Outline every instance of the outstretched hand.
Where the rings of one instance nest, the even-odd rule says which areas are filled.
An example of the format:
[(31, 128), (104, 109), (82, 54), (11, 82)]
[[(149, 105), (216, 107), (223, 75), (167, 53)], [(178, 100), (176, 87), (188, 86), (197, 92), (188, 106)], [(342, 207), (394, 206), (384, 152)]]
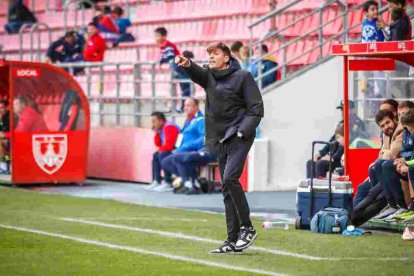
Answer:
[(183, 56), (179, 55), (178, 54), (175, 58), (175, 63), (179, 66), (181, 66), (186, 67), (190, 65), (190, 60), (187, 58)]

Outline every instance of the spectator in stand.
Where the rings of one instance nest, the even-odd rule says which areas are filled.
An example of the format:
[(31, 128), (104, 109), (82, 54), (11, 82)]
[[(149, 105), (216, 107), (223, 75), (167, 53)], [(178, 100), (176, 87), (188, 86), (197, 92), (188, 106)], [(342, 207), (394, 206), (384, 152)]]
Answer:
[(251, 56), (250, 55), (250, 48), (247, 46), (243, 46), (240, 50), (241, 61), (240, 64), (243, 70), (248, 70), (246, 71), (252, 72), (251, 64), (252, 60)]
[(46, 55), (47, 59), (46, 60), (47, 63), (66, 62), (74, 62), (78, 61), (83, 60), (82, 56), (82, 52), (84, 47), (85, 42), (83, 37), (78, 36), (75, 31), (67, 31), (64, 36), (60, 38), (56, 41), (51, 44), (48, 49)]
[[(177, 139), (176, 148), (173, 152), (173, 154), (169, 156), (162, 161), (162, 168), (166, 174), (175, 174), (180, 177), (178, 170), (176, 166), (174, 157), (179, 153), (186, 152), (192, 152), (201, 150), (204, 146), (205, 120), (204, 116), (199, 109), (199, 101), (193, 98), (188, 98), (185, 102), (185, 106), (184, 110), (187, 116), (187, 118), (181, 131), (181, 133)], [(158, 187), (153, 190), (163, 192), (173, 191), (172, 182), (164, 181), (164, 183)]]
[(120, 33), (118, 28), (116, 24), (116, 20), (112, 15), (110, 12), (110, 8), (109, 6), (105, 6), (96, 9), (96, 15), (93, 19), (93, 23), (97, 26), (100, 34), (105, 40), (107, 42), (112, 44), (112, 43), (116, 42), (119, 37), (120, 37)]
[(48, 131), (46, 124), (42, 115), (37, 106), (32, 99), (28, 96), (21, 96), (14, 99), (13, 107), (13, 111), (15, 112), (18, 117), (18, 122), (15, 128), (15, 132), (35, 132)]
[(197, 179), (197, 167), (201, 166), (205, 166), (211, 162), (217, 162), (217, 156), (209, 152), (204, 148), (198, 151), (182, 152), (178, 152), (174, 153), (173, 162), (178, 174), (182, 179), (183, 185), (181, 185), (174, 190), (175, 193), (186, 194), (188, 195), (193, 194), (198, 194), (202, 192), (201, 189), (200, 184)]
[(363, 10), (365, 18), (363, 21), (362, 25), (361, 42), (375, 42), (384, 41), (384, 37), (383, 33), (377, 25), (378, 15), (378, 3), (375, 1), (368, 1), (363, 4)]
[(37, 22), (37, 21), (33, 13), (23, 4), (23, 0), (8, 0), (8, 22), (5, 26), (5, 29), (8, 34), (14, 34), (19, 33), (20, 29), (24, 24), (28, 24), (31, 25)]
[[(277, 78), (277, 71), (274, 69), (277, 68), (278, 64), (273, 56), (268, 54), (269, 53), (267, 45), (263, 44), (261, 47), (261, 57), (263, 57), (262, 61), (253, 61), (252, 64), (251, 72), (254, 78), (257, 78), (259, 75), (259, 70), (258, 68), (261, 63), (261, 75), (263, 75), (261, 88), (264, 88), (273, 83), (276, 82)], [(260, 52), (259, 52), (255, 54), (259, 57), (260, 57)]]
[(104, 57), (104, 55), (106, 48), (105, 41), (99, 34), (98, 27), (93, 23), (89, 23), (87, 27), (87, 33), (88, 35), (83, 55), (85, 61), (94, 62), (102, 62)]
[(115, 41), (113, 46), (116, 47), (119, 43), (124, 42), (131, 42), (135, 41), (135, 37), (129, 32), (127, 32), (127, 29), (132, 26), (130, 19), (126, 17), (122, 17), (124, 14), (124, 10), (120, 7), (115, 7), (111, 9), (111, 16), (115, 21), (115, 23), (119, 31), (119, 36), (117, 40)]
[[(409, 17), (406, 13), (405, 11), (406, 7), (406, 0), (387, 0), (390, 14), (392, 19), (393, 10), (396, 9), (395, 14), (396, 18), (398, 17), (401, 12), (401, 11), (397, 9), (403, 9), (403, 15), (401, 19), (402, 20), (398, 20), (398, 24), (394, 27), (397, 29), (401, 29), (397, 33), (396, 31), (396, 36), (398, 36), (399, 40), (411, 40), (412, 34), (412, 26), (411, 21)], [(378, 27), (383, 30), (389, 28), (387, 27), (391, 27), (392, 23), (390, 24), (385, 23), (383, 19), (379, 16), (377, 23)]]
[[(152, 184), (148, 186), (145, 190), (153, 190), (161, 186), (162, 181), (161, 172), (162, 168), (161, 165), (163, 160), (170, 155), (174, 149), (177, 138), (180, 132), (179, 127), (173, 123), (166, 120), (164, 113), (160, 112), (154, 112), (151, 114), (152, 128), (155, 132), (154, 141), (155, 144), (158, 149), (153, 155), (152, 164), (152, 174), (153, 180)], [(171, 183), (171, 173), (167, 171), (164, 171), (164, 182)]]
[[(155, 40), (159, 47), (160, 47), (161, 53), (160, 65), (165, 64), (169, 64), (173, 74), (173, 78), (179, 81), (183, 80), (187, 80), (189, 79), (188, 75), (184, 71), (184, 70), (177, 66), (174, 61), (175, 56), (179, 55), (180, 53), (176, 45), (168, 40), (167, 39), (168, 32), (164, 27), (160, 27), (155, 30)], [(188, 82), (180, 82), (181, 94), (184, 95), (191, 95), (191, 84)], [(175, 109), (178, 113), (182, 112), (182, 107), (176, 105)], [(176, 94), (174, 91), (171, 96), (175, 96)], [(173, 87), (172, 90), (175, 91), (175, 87)]]
[(383, 29), (383, 32), (385, 37), (387, 41), (401, 41), (406, 40), (408, 29), (408, 25), (406, 20), (404, 20), (405, 10), (400, 8), (394, 8), (391, 10), (390, 19), (391, 17), (391, 22), (390, 26)]
[(9, 156), (10, 134), (10, 113), (8, 109), (8, 101), (6, 100), (1, 99), (0, 102), (0, 173), (5, 174), (9, 174), (9, 165), (8, 161), (10, 160)]
[(243, 43), (240, 41), (236, 41), (232, 43), (230, 47), (231, 53), (239, 62), (240, 64), (242, 60), (242, 59), (240, 51), (243, 46)]

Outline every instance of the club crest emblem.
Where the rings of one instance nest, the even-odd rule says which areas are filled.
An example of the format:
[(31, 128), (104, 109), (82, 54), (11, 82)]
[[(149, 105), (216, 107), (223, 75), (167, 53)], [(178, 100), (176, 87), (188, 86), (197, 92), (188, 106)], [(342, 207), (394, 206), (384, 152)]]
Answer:
[(61, 168), (65, 161), (67, 156), (67, 134), (53, 134), (51, 135), (33, 135), (32, 142), (32, 149), (35, 160), (39, 167), (45, 172), (50, 175), (53, 174)]

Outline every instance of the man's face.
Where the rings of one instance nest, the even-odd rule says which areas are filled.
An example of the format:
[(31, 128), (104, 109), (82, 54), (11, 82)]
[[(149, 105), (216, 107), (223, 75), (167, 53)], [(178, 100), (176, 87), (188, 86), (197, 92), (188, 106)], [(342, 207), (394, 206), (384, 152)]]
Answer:
[(0, 117), (6, 116), (5, 115), (7, 112), (7, 106), (5, 104), (1, 103), (0, 104)]
[(75, 37), (73, 36), (67, 36), (69, 37), (65, 37), (65, 39), (66, 43), (70, 44), (74, 44), (75, 40)]
[(400, 119), (402, 115), (407, 112), (410, 111), (410, 108), (406, 107), (401, 107), (403, 108), (398, 108), (398, 116)]
[(21, 115), (23, 110), (23, 105), (19, 99), (15, 99), (13, 103), (13, 109), (14, 113), (18, 114), (16, 115)]
[(155, 35), (155, 39), (156, 43), (160, 45), (160, 44), (164, 43), (164, 42), (166, 39), (166, 37), (161, 35), (162, 34), (160, 34), (156, 32)]
[(88, 37), (89, 35), (90, 37), (96, 34), (97, 34), (98, 31), (96, 27), (94, 26), (89, 25), (87, 28)]
[(387, 136), (391, 137), (393, 134), (397, 126), (397, 124), (396, 120), (390, 119), (389, 117), (385, 117), (382, 121), (379, 122), (379, 125), (382, 132)]
[(211, 69), (222, 70), (227, 68), (227, 65), (229, 61), (230, 57), (224, 53), (221, 49), (216, 48), (216, 49), (211, 50), (209, 54), (209, 66)]
[(198, 107), (194, 102), (192, 99), (186, 99), (184, 105), (184, 112), (185, 112), (187, 116), (194, 116), (198, 111)]
[(372, 20), (378, 18), (378, 7), (377, 7), (373, 5), (371, 5), (368, 10), (369, 11), (365, 12), (365, 16), (369, 19)]
[(153, 116), (151, 117), (152, 129), (156, 130), (160, 130), (161, 129), (163, 125), (163, 121), (161, 120), (156, 116)]

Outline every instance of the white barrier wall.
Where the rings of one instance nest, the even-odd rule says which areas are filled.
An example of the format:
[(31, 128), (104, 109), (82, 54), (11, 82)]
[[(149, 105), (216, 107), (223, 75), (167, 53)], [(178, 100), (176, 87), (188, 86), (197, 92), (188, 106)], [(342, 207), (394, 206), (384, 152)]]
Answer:
[(278, 88), (274, 91), (264, 94), (265, 116), (260, 125), (263, 137), (267, 137), (270, 141), (269, 148), (269, 154), (263, 158), (268, 160), (268, 176), (260, 179), (269, 179), (264, 188), (261, 184), (261, 190), (275, 191), (280, 190), (292, 190), (296, 188), (299, 179), (304, 178), (306, 173), (306, 161), (311, 157), (311, 142), (318, 139), (323, 140), (328, 140), (334, 132), (336, 125), (341, 117), (340, 112), (335, 108), (342, 99), (343, 89), (343, 60), (339, 56), (311, 70)]

